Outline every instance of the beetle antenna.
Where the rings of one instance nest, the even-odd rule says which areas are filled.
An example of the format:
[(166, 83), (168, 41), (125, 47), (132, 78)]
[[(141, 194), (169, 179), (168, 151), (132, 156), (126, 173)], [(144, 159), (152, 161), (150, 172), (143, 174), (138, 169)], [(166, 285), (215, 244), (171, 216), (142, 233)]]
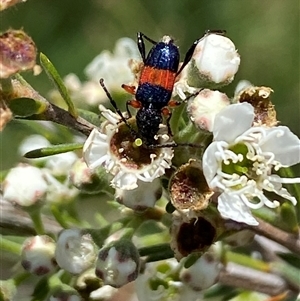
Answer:
[(106, 87), (104, 83), (104, 79), (102, 77), (99, 81), (100, 84), (107, 96), (110, 101), (111, 104), (114, 108), (117, 113), (121, 118), (122, 120), (130, 130), (131, 134), (133, 137), (137, 137), (138, 136), (137, 133), (128, 122), (127, 120), (122, 113), (118, 107), (117, 104)]

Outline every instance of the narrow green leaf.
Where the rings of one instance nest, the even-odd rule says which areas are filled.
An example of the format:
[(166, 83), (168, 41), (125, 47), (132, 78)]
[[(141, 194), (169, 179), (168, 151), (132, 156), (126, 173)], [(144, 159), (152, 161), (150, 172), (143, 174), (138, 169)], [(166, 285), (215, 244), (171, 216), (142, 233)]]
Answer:
[(16, 98), (9, 101), (8, 104), (9, 107), (15, 116), (23, 117), (27, 117), (33, 115), (42, 113), (46, 108), (46, 103), (31, 98), (27, 98), (23, 97), (25, 98)]
[(299, 280), (300, 270), (297, 268), (285, 263), (286, 262), (274, 262), (270, 264), (272, 265), (272, 270), (273, 271), (279, 274), (296, 286), (299, 286)]
[(286, 202), (282, 204), (280, 208), (280, 214), (281, 218), (285, 223), (287, 227), (288, 231), (288, 232), (292, 233), (297, 234), (299, 230), (298, 229), (298, 225), (296, 213), (295, 208), (293, 204), (289, 202)]
[[(298, 222), (300, 225), (300, 185), (297, 183), (293, 183), (295, 184), (290, 184), (286, 185), (286, 187), (290, 193), (290, 194), (294, 196), (298, 201), (296, 205), (297, 217)], [(281, 168), (278, 172), (279, 176), (289, 178), (295, 178), (295, 175), (292, 168), (290, 167), (286, 167), (288, 168)]]
[(24, 156), (24, 157), (32, 159), (35, 158), (39, 158), (54, 155), (71, 151), (84, 148), (82, 143), (72, 143), (70, 144), (64, 144), (56, 145), (48, 147), (38, 149), (27, 152)]
[(221, 285), (216, 285), (214, 286), (213, 286), (204, 292), (204, 295), (205, 299), (214, 298), (220, 298), (217, 300), (230, 300), (236, 296), (241, 292), (235, 288), (229, 286)]
[(44, 300), (49, 292), (49, 287), (48, 278), (46, 277), (44, 277), (40, 279), (35, 286), (34, 290), (32, 294), (32, 297), (31, 301)]
[(289, 264), (295, 267), (296, 268), (300, 269), (300, 255), (291, 253), (276, 252), (276, 255), (280, 257), (280, 258), (284, 260)]
[(78, 109), (78, 112), (80, 116), (89, 122), (96, 126), (100, 126), (101, 122), (100, 117), (99, 115), (93, 112), (81, 109)]
[(66, 103), (67, 104), (69, 113), (74, 117), (77, 118), (78, 114), (76, 109), (70, 97), (66, 87), (63, 82), (63, 81), (58, 72), (54, 66), (50, 61), (45, 54), (41, 53), (40, 54), (40, 60), (41, 64), (45, 71), (47, 75), (54, 84), (58, 90), (62, 97)]

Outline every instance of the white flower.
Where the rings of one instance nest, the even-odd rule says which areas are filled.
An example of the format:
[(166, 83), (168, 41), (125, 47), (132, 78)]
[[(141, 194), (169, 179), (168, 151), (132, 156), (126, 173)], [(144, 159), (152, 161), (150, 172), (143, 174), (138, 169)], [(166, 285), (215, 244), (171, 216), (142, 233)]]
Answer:
[[(138, 188), (137, 181), (150, 182), (164, 174), (166, 168), (170, 168), (173, 155), (173, 148), (166, 148), (148, 149), (142, 146), (134, 146), (135, 139), (127, 125), (120, 123), (120, 117), (111, 111), (100, 105), (100, 111), (107, 121), (103, 123), (100, 130), (96, 129), (93, 130), (85, 143), (83, 149), (83, 154), (86, 164), (92, 169), (102, 166), (110, 173), (114, 176), (111, 182), (112, 187), (128, 190)], [(166, 135), (161, 135), (160, 138), (167, 140)], [(130, 123), (133, 127), (135, 124)]]
[(80, 230), (76, 229), (68, 229), (62, 231), (59, 236), (57, 242), (55, 253), (55, 258), (59, 266), (69, 272), (73, 274), (80, 274), (91, 266), (94, 262), (96, 258), (96, 248), (90, 235), (88, 234), (83, 234)]
[(218, 209), (223, 218), (230, 219), (252, 225), (258, 225), (257, 221), (252, 215), (250, 209), (256, 209), (265, 205), (271, 208), (279, 207), (279, 202), (270, 200), (264, 195), (264, 191), (274, 192), (278, 195), (296, 204), (296, 200), (286, 189), (282, 187), (282, 183), (300, 183), (300, 178), (281, 178), (277, 175), (273, 174), (273, 170), (277, 171), (282, 167), (286, 167), (291, 166), (300, 162), (300, 140), (286, 126), (271, 127), (271, 128), (259, 126), (255, 127), (251, 127), (255, 116), (253, 107), (249, 103), (233, 104), (223, 109), (216, 117), (213, 130), (214, 140), (208, 147), (203, 156), (203, 171), (209, 186), (216, 191), (222, 192), (218, 199)]
[(220, 112), (223, 108), (230, 104), (230, 102), (226, 94), (220, 92), (207, 89), (203, 89), (195, 98), (189, 100), (188, 103), (187, 110), (191, 119), (198, 128), (207, 130), (211, 132), (213, 128), (214, 121), (216, 114)]
[(21, 164), (16, 167), (11, 169), (7, 175), (4, 181), (3, 186), (3, 197), (8, 201), (13, 202), (21, 206), (30, 206), (45, 198), (48, 188), (48, 184), (45, 179), (43, 171), (38, 168), (25, 164)]
[(81, 83), (78, 77), (74, 74), (69, 74), (64, 80), (66, 85), (70, 92), (73, 99), (92, 105), (96, 105), (106, 100), (107, 96), (99, 84), (99, 79), (104, 77), (107, 88), (111, 91), (122, 90), (121, 85), (125, 83), (130, 83), (134, 81), (134, 75), (130, 66), (130, 61), (134, 59), (140, 59), (140, 56), (136, 42), (129, 38), (122, 38), (117, 41), (113, 54), (106, 50), (102, 52), (92, 60), (92, 62), (86, 67), (84, 71), (87, 76), (88, 81)]

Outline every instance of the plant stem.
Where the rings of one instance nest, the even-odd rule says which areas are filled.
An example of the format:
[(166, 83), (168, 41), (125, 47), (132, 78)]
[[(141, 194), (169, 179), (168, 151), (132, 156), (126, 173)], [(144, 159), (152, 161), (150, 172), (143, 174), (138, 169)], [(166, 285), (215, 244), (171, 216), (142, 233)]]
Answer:
[(256, 219), (259, 221), (259, 225), (254, 227), (253, 226), (245, 225), (245, 229), (246, 228), (258, 234), (264, 236), (284, 246), (293, 252), (297, 253), (298, 255), (300, 252), (300, 239), (298, 238), (294, 235), (283, 231), (273, 226), (258, 218)]
[(21, 245), (8, 239), (1, 235), (0, 238), (0, 249), (3, 251), (5, 251), (19, 256), (21, 252)]
[(42, 235), (45, 234), (45, 231), (41, 216), (41, 212), (40, 209), (35, 209), (37, 210), (29, 211), (28, 212), (31, 218), (34, 225), (34, 228), (36, 232), (38, 235)]

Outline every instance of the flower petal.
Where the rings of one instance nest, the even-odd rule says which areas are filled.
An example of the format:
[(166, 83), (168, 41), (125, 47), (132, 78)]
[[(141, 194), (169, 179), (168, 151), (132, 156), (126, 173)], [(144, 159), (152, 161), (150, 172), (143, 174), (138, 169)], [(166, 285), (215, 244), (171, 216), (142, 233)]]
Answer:
[(224, 193), (223, 193), (219, 196), (218, 201), (218, 210), (223, 218), (227, 219), (231, 219), (235, 221), (245, 223), (249, 225), (255, 226), (259, 224), (257, 220), (252, 216), (251, 212), (248, 207), (247, 207), (239, 196), (235, 195), (231, 195)]
[(275, 156), (275, 160), (279, 162), (285, 166), (291, 166), (300, 162), (300, 141), (298, 137), (290, 131), (288, 127), (284, 126), (277, 126), (279, 127), (274, 127), (267, 130), (267, 134), (265, 138), (260, 142), (261, 149), (265, 152), (272, 152)]
[(83, 153), (84, 159), (87, 165), (92, 169), (93, 169), (101, 165), (106, 160), (106, 156), (108, 152), (108, 146), (106, 140), (106, 135), (101, 133), (98, 129), (93, 129), (93, 130), (83, 146)]
[(226, 107), (219, 112), (216, 116), (214, 123), (213, 132), (214, 136), (214, 140), (221, 141), (225, 141), (231, 144), (238, 136), (242, 134), (251, 127), (254, 117), (254, 109), (250, 104), (246, 103), (240, 103), (238, 104), (233, 104)]
[(218, 149), (217, 146), (219, 142), (215, 141), (217, 142), (212, 142), (207, 148), (204, 153), (202, 161), (203, 162), (202, 166), (204, 175), (208, 184), (209, 186), (216, 173), (219, 167), (219, 165), (216, 159), (216, 153)]
[(121, 170), (121, 171), (118, 172), (113, 179), (112, 178), (111, 185), (115, 188), (120, 188), (118, 189), (129, 190), (134, 189), (138, 187), (137, 182), (137, 178), (136, 174), (132, 173), (127, 173)]

